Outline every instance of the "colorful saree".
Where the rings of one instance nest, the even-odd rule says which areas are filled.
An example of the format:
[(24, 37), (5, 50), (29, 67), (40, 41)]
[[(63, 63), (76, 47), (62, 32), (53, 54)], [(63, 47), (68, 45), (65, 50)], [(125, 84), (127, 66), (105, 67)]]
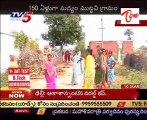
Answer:
[(18, 68), (19, 66), (17, 60), (13, 61), (11, 61), (10, 64), (10, 68)]
[(79, 62), (80, 58), (79, 55), (75, 55), (72, 59), (73, 63), (73, 70), (72, 79), (71, 83), (75, 85), (79, 83), (80, 81), (80, 60)]
[[(95, 83), (98, 84), (102, 81), (102, 71), (100, 67), (100, 66), (96, 66), (95, 77)], [(100, 65), (100, 57), (102, 56), (98, 55), (96, 57), (96, 64), (99, 64)]]
[(106, 81), (107, 83), (108, 71), (108, 67), (107, 63), (106, 56), (102, 54), (100, 58), (100, 67), (102, 71), (102, 80)]
[(52, 62), (47, 61), (46, 63), (45, 61), (45, 77), (47, 85), (46, 84), (47, 89), (56, 89), (56, 74), (57, 76), (56, 70), (54, 66), (54, 63)]
[(93, 56), (92, 55), (88, 55), (85, 60), (85, 76), (83, 77), (85, 77), (84, 81), (84, 85), (83, 88), (86, 89), (93, 89), (94, 87), (95, 72), (95, 61)]
[(112, 68), (113, 64), (114, 60), (115, 61), (113, 56), (111, 56), (108, 60), (109, 67), (108, 74), (108, 82), (111, 84), (116, 81), (114, 81), (115, 79), (114, 68)]

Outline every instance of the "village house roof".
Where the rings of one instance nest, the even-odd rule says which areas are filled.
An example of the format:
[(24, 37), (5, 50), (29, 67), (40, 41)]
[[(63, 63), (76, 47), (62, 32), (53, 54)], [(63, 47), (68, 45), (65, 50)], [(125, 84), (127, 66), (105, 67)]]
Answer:
[(102, 40), (104, 41), (99, 40), (95, 41), (93, 40), (88, 43), (95, 42), (111, 42), (124, 41), (128, 41), (129, 42), (134, 40)]

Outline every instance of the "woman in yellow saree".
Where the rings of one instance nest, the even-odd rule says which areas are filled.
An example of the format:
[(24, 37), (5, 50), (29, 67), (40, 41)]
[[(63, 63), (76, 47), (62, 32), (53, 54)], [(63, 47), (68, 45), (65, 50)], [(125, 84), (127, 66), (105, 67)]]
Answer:
[(93, 89), (94, 87), (95, 72), (95, 60), (93, 56), (92, 55), (92, 50), (90, 49), (87, 50), (87, 55), (85, 61), (85, 74), (84, 78), (85, 76), (83, 88), (86, 89)]

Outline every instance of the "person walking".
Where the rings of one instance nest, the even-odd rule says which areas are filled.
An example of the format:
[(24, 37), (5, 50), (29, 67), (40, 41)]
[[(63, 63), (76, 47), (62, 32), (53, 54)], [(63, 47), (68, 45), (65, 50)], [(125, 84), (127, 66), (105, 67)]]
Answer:
[(52, 54), (50, 53), (48, 53), (47, 57), (47, 61), (46, 61), (44, 66), (45, 68), (45, 73), (46, 85), (47, 89), (56, 89), (56, 77), (57, 75), (56, 70), (54, 64), (52, 60)]

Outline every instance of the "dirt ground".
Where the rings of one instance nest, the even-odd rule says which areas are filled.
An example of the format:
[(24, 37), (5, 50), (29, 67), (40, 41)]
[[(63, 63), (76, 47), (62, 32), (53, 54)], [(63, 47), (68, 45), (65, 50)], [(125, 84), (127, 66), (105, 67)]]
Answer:
[[(72, 76), (72, 63), (66, 64), (67, 63), (63, 63), (58, 65), (57, 64), (58, 72), (58, 73), (56, 81), (57, 85), (57, 89), (82, 89), (83, 81), (82, 77), (83, 77), (81, 74), (80, 84), (78, 85), (73, 85), (71, 84)], [(42, 79), (31, 79), (30, 82), (31, 89), (46, 89), (46, 82), (44, 78)]]
[[(55, 64), (57, 68), (58, 73), (56, 81), (57, 87), (57, 89), (82, 89), (83, 83), (83, 82), (84, 78), (83, 80), (84, 75), (81, 75), (80, 77), (80, 81), (79, 85), (73, 85), (71, 84), (72, 76), (72, 62), (68, 64), (64, 63), (60, 60), (58, 61), (61, 61), (57, 63), (59, 64)], [(46, 81), (43, 75), (42, 74), (41, 78), (33, 79), (30, 80), (30, 88), (33, 89), (46, 89)], [(124, 79), (119, 76), (116, 76), (116, 81), (115, 85), (120, 86), (121, 84), (120, 85), (121, 80), (122, 80)], [(8, 87), (4, 87), (1, 89), (8, 89)], [(110, 89), (114, 89), (113, 86), (110, 86)]]
[[(58, 75), (56, 81), (57, 85), (57, 89), (82, 89), (83, 83), (84, 78), (83, 80), (84, 75), (81, 75), (80, 77), (80, 81), (79, 85), (73, 85), (71, 84), (72, 76), (72, 62), (68, 64), (64, 63), (61, 63), (55, 66), (58, 68)], [(45, 77), (44, 79), (42, 75), (42, 79), (31, 79), (30, 82), (31, 89), (46, 89), (46, 84)], [(121, 88), (121, 84), (119, 83), (124, 79), (120, 76), (116, 76), (115, 85), (119, 86), (119, 88)], [(112, 86), (111, 84), (110, 89), (115, 89), (113, 84)], [(116, 67), (118, 67), (117, 65)]]

